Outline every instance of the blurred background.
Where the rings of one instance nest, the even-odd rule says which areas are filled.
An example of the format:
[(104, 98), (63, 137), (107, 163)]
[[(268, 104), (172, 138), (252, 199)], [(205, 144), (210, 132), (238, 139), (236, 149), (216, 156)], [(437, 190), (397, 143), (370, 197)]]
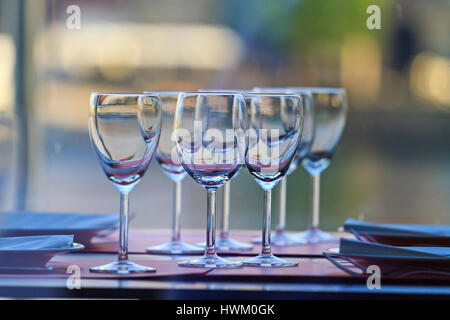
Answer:
[[(322, 175), (321, 222), (323, 229), (336, 230), (349, 216), (375, 222), (450, 223), (450, 6), (448, 0), (320, 0), (148, 0), (0, 0), (0, 206), (3, 211), (16, 210), (63, 212), (119, 212), (119, 194), (107, 180), (90, 145), (87, 123), (90, 91), (196, 90), (200, 88), (243, 89), (259, 86), (340, 86), (347, 88), (349, 103), (347, 126), (339, 148), (329, 168)], [(154, 160), (147, 174), (131, 195), (131, 211), (137, 213), (131, 227), (169, 227), (172, 207), (172, 185)], [(259, 229), (262, 206), (262, 191), (245, 170), (232, 183), (231, 229)], [(306, 229), (310, 215), (310, 181), (305, 171), (300, 167), (288, 179), (288, 230)], [(183, 227), (203, 228), (205, 223), (205, 193), (191, 178), (183, 181)], [(373, 3), (381, 9), (380, 29), (368, 29), (366, 22), (370, 15), (366, 10)]]

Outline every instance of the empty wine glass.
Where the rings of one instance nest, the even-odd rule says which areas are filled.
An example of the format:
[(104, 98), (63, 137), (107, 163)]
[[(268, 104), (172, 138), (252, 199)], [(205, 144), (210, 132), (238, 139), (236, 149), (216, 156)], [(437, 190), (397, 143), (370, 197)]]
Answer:
[(228, 181), (242, 168), (245, 146), (246, 112), (243, 96), (237, 93), (209, 92), (184, 92), (179, 95), (174, 125), (178, 157), (187, 173), (198, 183), (207, 190), (207, 227), (205, 253), (201, 258), (180, 263), (181, 266), (190, 267), (206, 267), (210, 268), (223, 267), (240, 267), (241, 263), (230, 261), (217, 256), (215, 245), (215, 204), (216, 190), (222, 186)]
[[(158, 245), (147, 248), (146, 251), (150, 253), (169, 254), (182, 254), (186, 253), (199, 254), (203, 252), (202, 248), (182, 242), (180, 233), (181, 225), (181, 181), (186, 177), (186, 172), (177, 158), (176, 151), (174, 147), (173, 130), (174, 119), (179, 91), (154, 91), (146, 92), (160, 97), (162, 103), (161, 108), (161, 133), (159, 142), (155, 157), (166, 175), (174, 182), (174, 198), (173, 207), (172, 228), (171, 241)], [(143, 128), (144, 132), (147, 129)], [(145, 117), (140, 118), (145, 119)]]
[(303, 242), (310, 243), (326, 242), (336, 240), (332, 235), (319, 229), (319, 215), (320, 175), (329, 165), (332, 157), (336, 150), (344, 129), (346, 120), (347, 104), (346, 91), (342, 88), (305, 88), (310, 91), (313, 98), (314, 122), (314, 137), (308, 153), (302, 162), (303, 167), (306, 169), (312, 178), (313, 191), (312, 214), (312, 222), (309, 230), (303, 232), (297, 235), (296, 239)]
[(249, 128), (246, 135), (247, 143), (245, 155), (245, 161), (247, 168), (256, 181), (260, 185), (264, 192), (263, 224), (262, 237), (262, 247), (261, 254), (254, 258), (244, 261), (243, 265), (263, 267), (282, 267), (295, 266), (299, 263), (287, 261), (276, 257), (271, 253), (270, 227), (271, 215), (271, 191), (287, 172), (296, 153), (300, 142), (303, 118), (303, 100), (299, 95), (275, 93), (245, 93), (244, 97), (249, 107), (249, 119), (248, 124)]
[[(286, 175), (280, 182), (278, 189), (278, 219), (277, 224), (271, 238), (271, 243), (278, 246), (286, 246), (305, 243), (305, 242), (286, 232), (286, 208), (287, 178), (297, 168), (308, 152), (313, 138), (313, 111), (312, 96), (310, 90), (306, 88), (265, 88), (255, 87), (254, 92), (271, 93), (281, 92), (286, 93), (292, 93), (300, 95), (303, 100), (303, 113), (304, 117), (302, 134), (300, 143), (298, 149)], [(261, 238), (256, 238), (251, 241), (257, 243), (261, 243)]]
[[(250, 244), (244, 243), (231, 238), (230, 235), (229, 220), (230, 222), (230, 205), (231, 181), (229, 181), (224, 184), (223, 189), (222, 217), (220, 228), (219, 236), (216, 240), (216, 249), (223, 251), (241, 251), (250, 250), (254, 247)], [(213, 89), (215, 90), (207, 89), (202, 89), (198, 91), (209, 92), (213, 92), (234, 93), (238, 92), (243, 93), (243, 90), (235, 90)], [(198, 244), (203, 247), (205, 246), (205, 243)], [(237, 172), (236, 174), (233, 178), (237, 176)]]
[[(154, 268), (141, 266), (128, 260), (128, 229), (129, 207), (129, 194), (141, 179), (147, 170), (159, 140), (161, 121), (160, 99), (156, 96), (135, 94), (116, 94), (92, 93), (90, 101), (89, 130), (91, 141), (100, 163), (107, 177), (120, 193), (120, 215), (118, 260), (102, 266), (89, 268), (93, 272), (117, 273), (121, 274), (155, 272)], [(141, 132), (139, 122), (143, 120), (137, 118), (141, 116), (145, 118), (146, 133)]]

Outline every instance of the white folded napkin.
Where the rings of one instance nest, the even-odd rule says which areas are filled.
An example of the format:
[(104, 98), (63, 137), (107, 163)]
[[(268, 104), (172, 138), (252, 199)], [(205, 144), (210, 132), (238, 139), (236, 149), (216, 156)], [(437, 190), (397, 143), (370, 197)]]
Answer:
[(44, 250), (55, 249), (68, 248), (73, 245), (73, 235), (51, 235), (47, 236), (36, 236), (14, 237), (0, 237), (0, 251), (20, 251), (24, 250), (28, 251), (33, 250)]
[(10, 213), (0, 214), (0, 229), (9, 230), (13, 229), (28, 230), (36, 229), (43, 230), (61, 230), (68, 229), (72, 230), (77, 229), (109, 229), (116, 228), (118, 224), (118, 216), (109, 214), (91, 214), (69, 213), (57, 213), (35, 212), (14, 212)]

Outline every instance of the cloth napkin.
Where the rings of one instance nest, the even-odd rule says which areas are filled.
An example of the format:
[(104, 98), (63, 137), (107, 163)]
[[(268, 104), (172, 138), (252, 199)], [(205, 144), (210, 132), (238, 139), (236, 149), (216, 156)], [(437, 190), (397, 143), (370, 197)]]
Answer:
[(116, 228), (118, 224), (118, 219), (117, 215), (105, 214), (90, 214), (68, 213), (57, 213), (35, 212), (13, 212), (11, 213), (0, 214), (0, 229), (8, 230), (12, 229), (29, 230), (38, 229), (43, 230), (86, 229), (107, 229)]
[(58, 249), (71, 247), (73, 244), (73, 235), (53, 235), (49, 236), (36, 236), (14, 237), (0, 237), (0, 251), (22, 251)]
[(361, 221), (354, 219), (347, 219), (344, 224), (344, 229), (347, 233), (353, 230), (359, 233), (364, 233), (389, 236), (405, 236), (418, 237), (422, 236), (433, 237), (450, 237), (450, 225), (430, 225), (408, 224), (377, 224)]
[(405, 258), (422, 259), (433, 258), (450, 259), (450, 247), (399, 247), (363, 241), (341, 238), (339, 253), (345, 256), (351, 256), (379, 258), (395, 258), (400, 259)]

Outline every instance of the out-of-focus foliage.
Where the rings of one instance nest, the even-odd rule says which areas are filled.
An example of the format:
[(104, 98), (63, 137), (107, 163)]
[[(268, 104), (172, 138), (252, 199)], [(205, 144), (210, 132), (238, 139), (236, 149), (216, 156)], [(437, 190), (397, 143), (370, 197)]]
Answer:
[[(385, 38), (390, 29), (391, 16), (390, 11), (392, 6), (389, 1), (353, 0), (331, 0), (323, 1), (307, 0), (305, 1), (298, 1), (291, 11), (290, 39), (292, 47), (301, 48), (308, 47), (312, 43), (318, 41), (343, 41), (349, 34), (356, 33), (367, 33), (379, 39)], [(371, 15), (365, 12), (369, 6), (374, 4), (379, 5), (381, 13), (381, 30), (369, 30), (366, 25), (367, 18)]]

